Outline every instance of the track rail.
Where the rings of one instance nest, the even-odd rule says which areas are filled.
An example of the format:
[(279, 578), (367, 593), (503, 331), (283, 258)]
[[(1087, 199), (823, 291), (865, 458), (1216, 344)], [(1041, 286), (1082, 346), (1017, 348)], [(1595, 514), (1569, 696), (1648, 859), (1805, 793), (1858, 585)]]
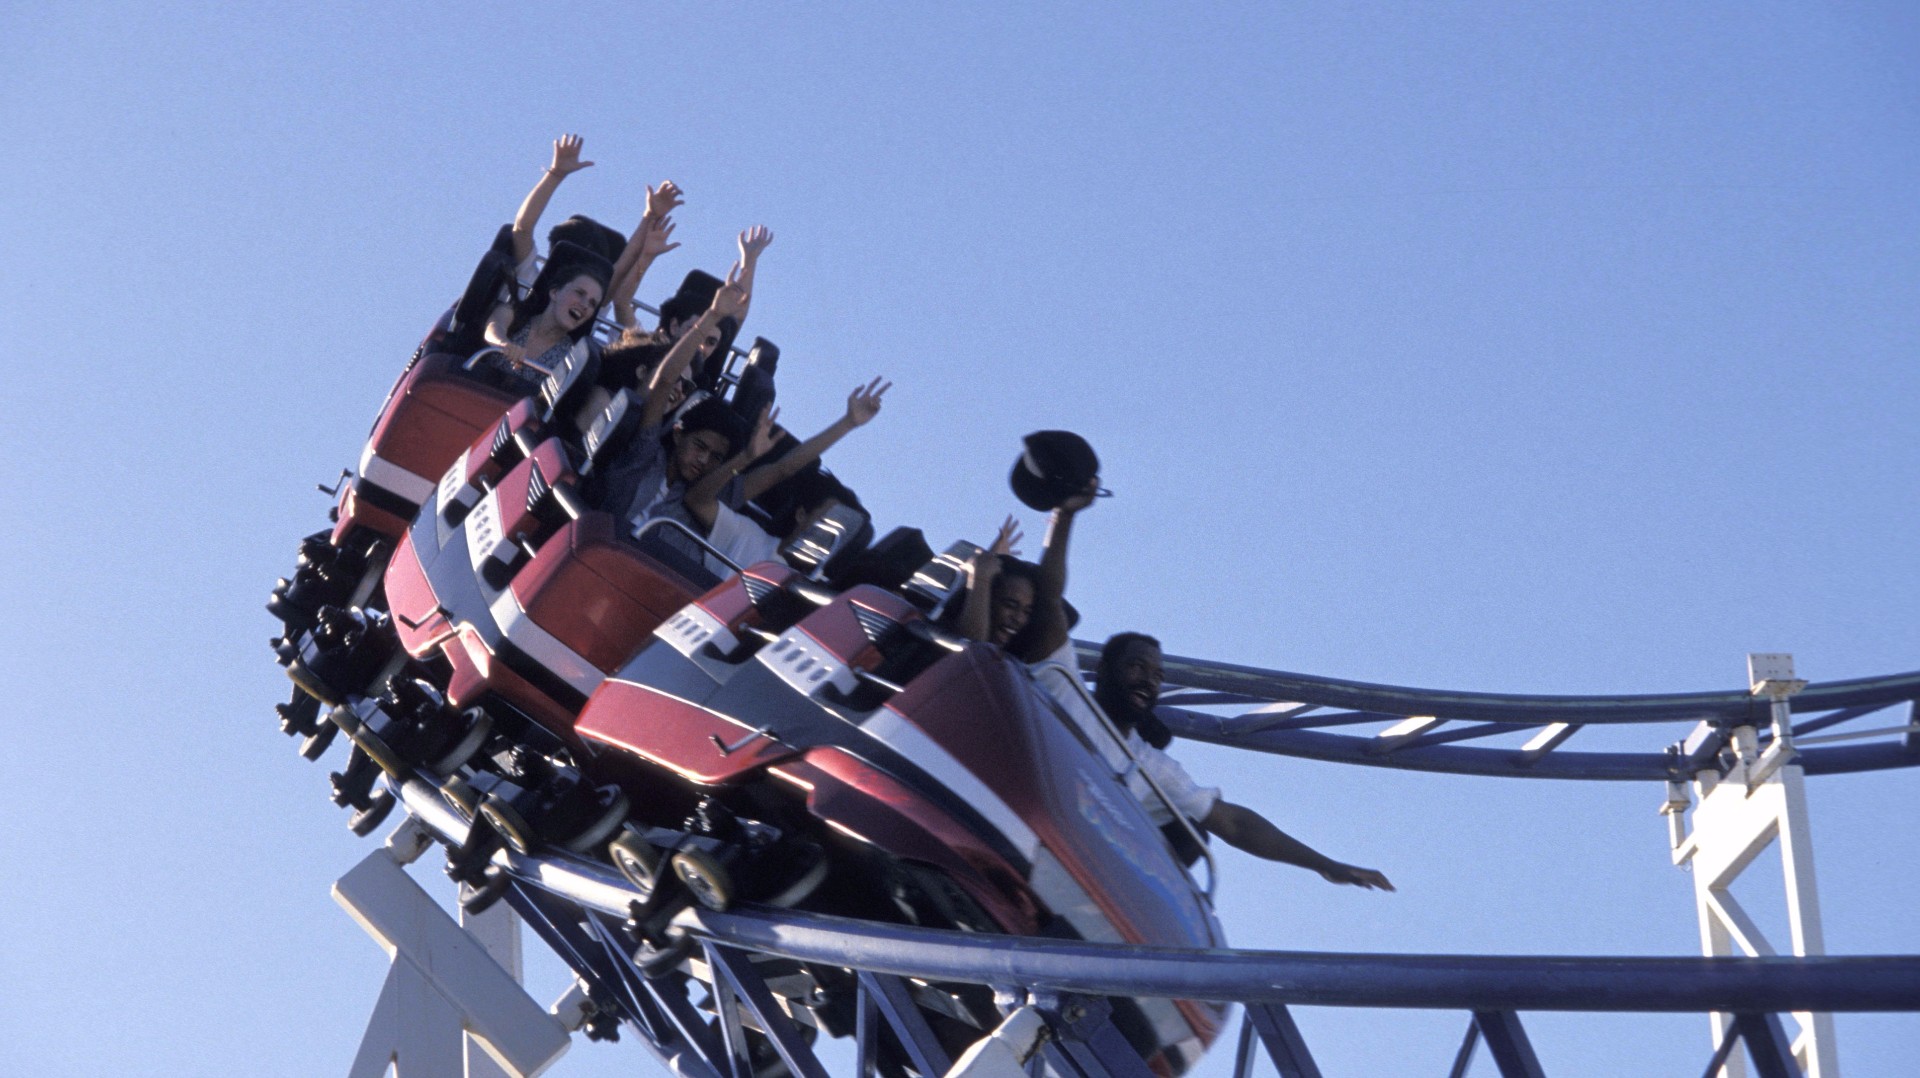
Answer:
[[(1260, 752), (1368, 766), (1505, 777), (1654, 781), (1682, 780), (1717, 763), (1733, 726), (1767, 726), (1768, 701), (1745, 692), (1590, 696), (1472, 693), (1371, 684), (1167, 655), (1165, 688), (1158, 714), (1181, 737)], [(1798, 763), (1807, 775), (1836, 774), (1920, 765), (1920, 671), (1810, 685), (1791, 698)], [(1662, 752), (1569, 751), (1564, 745), (1588, 725), (1691, 724), (1697, 732), (1684, 747)], [(1075, 641), (1083, 672), (1097, 665), (1099, 644)], [(1842, 725), (1878, 715), (1872, 729)], [(1506, 741), (1506, 747), (1464, 744)], [(1674, 742), (1688, 734), (1676, 729)]]

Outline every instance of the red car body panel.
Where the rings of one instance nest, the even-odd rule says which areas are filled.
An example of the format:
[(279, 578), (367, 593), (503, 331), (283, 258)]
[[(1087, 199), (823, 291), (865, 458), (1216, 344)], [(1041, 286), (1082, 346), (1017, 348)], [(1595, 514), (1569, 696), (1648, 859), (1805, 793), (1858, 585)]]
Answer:
[(612, 678), (599, 689), (575, 726), (579, 736), (619, 747), (694, 782), (710, 786), (732, 782), (765, 765), (795, 755), (796, 750), (771, 739), (753, 736), (754, 727), (642, 684)]
[(389, 562), (384, 579), (389, 609), (394, 614), (393, 623), (403, 647), (415, 658), (423, 658), (435, 651), (454, 626), (441, 609), (424, 572), (410, 535), (404, 535)]
[(694, 598), (692, 587), (615, 536), (611, 516), (595, 511), (565, 525), (546, 541), (510, 584), (511, 590), (533, 622), (605, 673), (615, 672), (648, 638), (655, 628)]
[(830, 826), (896, 856), (923, 862), (943, 870), (1006, 931), (1020, 935), (1039, 931), (1041, 912), (1025, 882), (1011, 866), (966, 826), (934, 807), (919, 793), (881, 771), (838, 749), (820, 748), (809, 751), (803, 759), (776, 764), (769, 773), (806, 791), (809, 812)]

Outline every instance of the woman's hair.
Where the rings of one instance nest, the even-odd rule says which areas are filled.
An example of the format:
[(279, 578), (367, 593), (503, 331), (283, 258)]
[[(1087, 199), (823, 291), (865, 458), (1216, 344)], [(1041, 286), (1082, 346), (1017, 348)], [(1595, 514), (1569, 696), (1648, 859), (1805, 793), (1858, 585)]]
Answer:
[(1040, 626), (1040, 605), (1044, 600), (1040, 567), (1009, 555), (1000, 555), (1000, 572), (994, 578), (992, 599), (996, 597), (1004, 582), (1015, 578), (1027, 580), (1033, 592), (1034, 604), (1026, 625), (1005, 645), (1004, 650), (1010, 655), (1028, 662), (1038, 661), (1046, 656), (1030, 654)]
[[(552, 295), (581, 277), (588, 277), (600, 285), (604, 302), (606, 291), (611, 287), (612, 265), (591, 251), (561, 240), (551, 246), (549, 257), (524, 297), (514, 302), (514, 313), (508, 327), (508, 336), (517, 335), (551, 304)], [(570, 335), (577, 341), (592, 332), (594, 320), (588, 319)]]

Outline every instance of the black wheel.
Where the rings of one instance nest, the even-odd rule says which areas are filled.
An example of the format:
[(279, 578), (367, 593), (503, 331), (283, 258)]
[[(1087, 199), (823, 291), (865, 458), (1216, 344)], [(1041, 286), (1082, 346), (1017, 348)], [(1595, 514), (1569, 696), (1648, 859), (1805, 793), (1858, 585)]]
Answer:
[(538, 840), (537, 833), (511, 804), (502, 798), (489, 794), (481, 803), (479, 811), (481, 816), (505, 841), (514, 851), (523, 855), (530, 855), (537, 846)]
[(596, 820), (564, 844), (570, 852), (587, 854), (605, 844), (610, 836), (626, 820), (629, 810), (629, 802), (624, 793), (614, 786), (605, 786), (594, 792), (606, 805)]
[(356, 812), (349, 820), (349, 828), (356, 835), (363, 837), (378, 827), (384, 821), (396, 804), (396, 799), (390, 790), (382, 789), (371, 795), (367, 807)]
[(322, 721), (314, 732), (303, 741), (300, 750), (300, 755), (310, 761), (318, 760), (326, 751), (339, 731), (339, 727), (330, 722)]
[(734, 898), (734, 886), (729, 871), (712, 854), (696, 847), (681, 850), (675, 853), (671, 862), (675, 872), (695, 899), (704, 907), (717, 912), (726, 912)]
[(348, 733), (356, 746), (361, 749), (387, 774), (397, 778), (404, 778), (413, 770), (384, 740), (364, 723)]
[(470, 759), (482, 747), (492, 731), (492, 720), (490, 714), (476, 708), (468, 710), (469, 725), (466, 733), (447, 752), (428, 766), (435, 775), (449, 776)]
[(456, 774), (445, 779), (439, 789), (444, 801), (469, 824), (477, 817), (482, 796), (464, 779)]
[(650, 895), (658, 882), (661, 857), (658, 849), (632, 830), (624, 830), (608, 844), (609, 857), (625, 878), (645, 895)]

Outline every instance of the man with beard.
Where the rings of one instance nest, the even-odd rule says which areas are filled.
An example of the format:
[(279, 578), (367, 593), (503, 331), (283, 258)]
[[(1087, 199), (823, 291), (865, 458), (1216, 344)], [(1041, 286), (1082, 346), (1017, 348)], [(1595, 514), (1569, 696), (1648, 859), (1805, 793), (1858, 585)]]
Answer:
[[(1111, 637), (1104, 646), (1096, 675), (1095, 699), (1122, 733), (1141, 770), (1151, 777), (1171, 802), (1199, 828), (1254, 856), (1312, 870), (1331, 882), (1394, 891), (1393, 886), (1380, 871), (1335, 861), (1285, 833), (1252, 809), (1223, 800), (1220, 789), (1199, 787), (1176, 760), (1161, 751), (1172, 736), (1154, 713), (1163, 682), (1162, 653), (1158, 640), (1141, 633), (1125, 632)], [(1159, 798), (1149, 795), (1142, 799), (1152, 821), (1163, 826), (1172, 822)]]

